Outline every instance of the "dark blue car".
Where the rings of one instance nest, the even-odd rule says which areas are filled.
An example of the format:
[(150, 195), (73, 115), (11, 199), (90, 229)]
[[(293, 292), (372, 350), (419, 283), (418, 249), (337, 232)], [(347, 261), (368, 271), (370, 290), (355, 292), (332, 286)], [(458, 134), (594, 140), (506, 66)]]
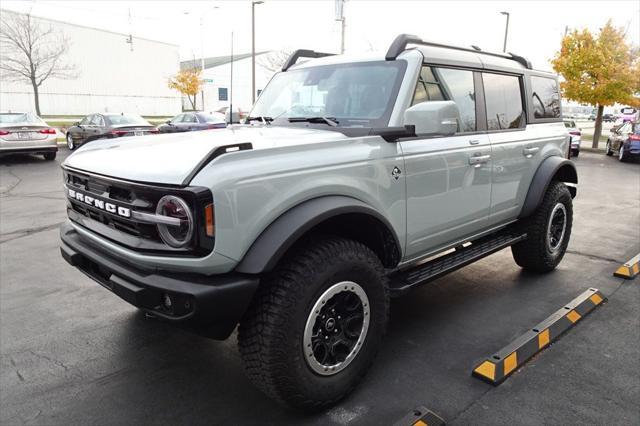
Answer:
[(620, 161), (625, 161), (633, 157), (640, 157), (640, 123), (636, 122), (626, 122), (611, 129), (611, 134), (607, 140), (606, 149), (606, 155), (611, 156), (616, 152)]
[(181, 113), (157, 128), (160, 133), (171, 133), (204, 130), (222, 128), (226, 128), (226, 123), (223, 114), (216, 113), (196, 112)]

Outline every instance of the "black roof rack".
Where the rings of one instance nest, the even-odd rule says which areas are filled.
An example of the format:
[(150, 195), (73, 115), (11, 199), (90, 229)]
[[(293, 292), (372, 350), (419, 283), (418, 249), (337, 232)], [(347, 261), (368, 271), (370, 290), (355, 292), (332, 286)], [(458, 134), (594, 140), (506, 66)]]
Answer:
[(302, 57), (307, 58), (318, 58), (335, 55), (335, 54), (331, 53), (317, 52), (312, 50), (300, 49), (292, 53), (282, 67), (282, 71), (286, 71), (297, 62), (298, 59)]
[(509, 52), (504, 54), (498, 53), (486, 52), (475, 46), (469, 48), (424, 41), (417, 36), (408, 34), (401, 34), (394, 39), (385, 56), (385, 59), (389, 61), (394, 60), (405, 50), (408, 44), (415, 44), (419, 45), (445, 48), (484, 54), (513, 60), (519, 63), (528, 69), (532, 68), (531, 63), (523, 57)]

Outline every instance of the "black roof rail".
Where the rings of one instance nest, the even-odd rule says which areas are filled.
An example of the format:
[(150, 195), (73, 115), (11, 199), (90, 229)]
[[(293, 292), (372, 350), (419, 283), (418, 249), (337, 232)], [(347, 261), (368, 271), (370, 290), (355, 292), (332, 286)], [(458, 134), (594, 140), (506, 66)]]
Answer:
[(282, 71), (286, 71), (297, 62), (298, 59), (302, 57), (307, 58), (318, 58), (335, 55), (336, 54), (330, 53), (318, 52), (311, 50), (303, 49), (299, 49), (292, 53), (282, 67)]
[(483, 51), (476, 46), (469, 48), (443, 44), (425, 41), (417, 36), (408, 34), (401, 34), (394, 39), (385, 56), (385, 59), (389, 61), (394, 60), (405, 50), (408, 44), (415, 44), (425, 46), (437, 47), (484, 54), (513, 60), (519, 63), (528, 69), (532, 68), (530, 61), (521, 56), (511, 53), (507, 53), (503, 54)]

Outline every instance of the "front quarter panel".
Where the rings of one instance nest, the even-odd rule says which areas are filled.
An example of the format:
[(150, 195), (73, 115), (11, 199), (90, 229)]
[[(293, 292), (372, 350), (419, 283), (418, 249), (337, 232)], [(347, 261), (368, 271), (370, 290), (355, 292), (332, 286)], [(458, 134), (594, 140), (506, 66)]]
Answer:
[(378, 136), (358, 138), (346, 138), (332, 141), (266, 149), (242, 151), (219, 157), (202, 170), (192, 181), (191, 185), (210, 187), (213, 193), (216, 222), (216, 237), (215, 252), (232, 259), (241, 260), (252, 244), (273, 221), (288, 210), (305, 201), (328, 195), (340, 195), (354, 198), (363, 202), (375, 209), (390, 223), (401, 244), (400, 251), (404, 249), (406, 225), (405, 198), (405, 182), (402, 172), (396, 179), (391, 173), (395, 167), (405, 170), (399, 144), (388, 143)]

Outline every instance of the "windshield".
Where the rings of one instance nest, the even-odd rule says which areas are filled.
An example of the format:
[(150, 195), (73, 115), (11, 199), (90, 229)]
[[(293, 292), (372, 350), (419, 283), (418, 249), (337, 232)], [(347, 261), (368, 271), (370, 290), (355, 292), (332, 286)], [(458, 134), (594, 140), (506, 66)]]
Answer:
[(106, 117), (108, 117), (112, 125), (148, 125), (150, 124), (139, 115), (110, 115)]
[(387, 124), (406, 65), (405, 61), (376, 61), (311, 67), (277, 73), (261, 94), (250, 115), (252, 117), (268, 117), (288, 123), (288, 118), (313, 117), (330, 117), (336, 119), (341, 127), (381, 127)]
[(8, 125), (22, 123), (34, 124), (43, 125), (45, 124), (40, 118), (33, 114), (29, 113), (2, 113), (0, 116), (0, 125)]

